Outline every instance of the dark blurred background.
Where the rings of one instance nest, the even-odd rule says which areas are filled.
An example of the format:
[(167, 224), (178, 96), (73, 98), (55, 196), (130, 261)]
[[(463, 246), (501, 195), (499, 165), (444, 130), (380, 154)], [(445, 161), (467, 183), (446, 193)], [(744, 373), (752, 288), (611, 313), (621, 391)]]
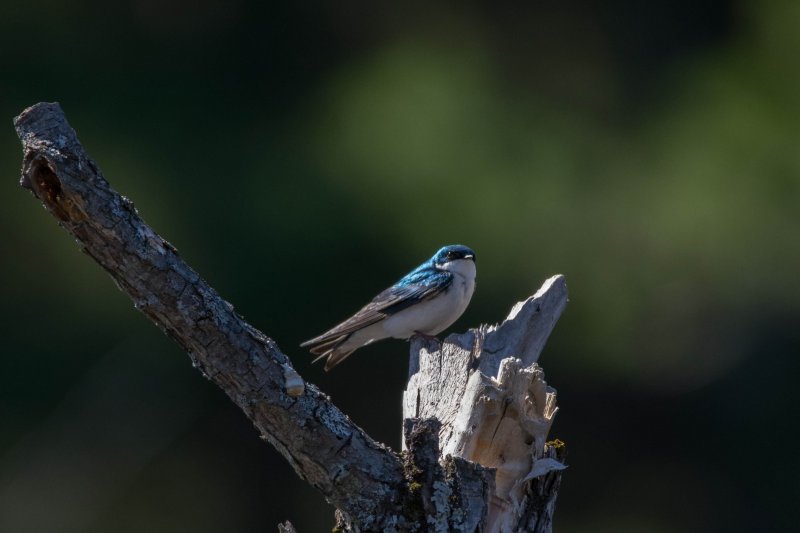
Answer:
[(21, 154), (11, 118), (36, 101), (60, 101), (84, 145), (116, 189), (134, 200), (141, 213), (245, 318), (274, 338), (302, 372), (373, 436), (397, 448), (408, 346), (395, 340), (367, 348), (329, 375), (297, 344), (333, 325), (445, 243), (468, 243), (479, 255), (479, 285), (472, 305), (452, 331), (499, 320), (554, 272), (566, 274), (572, 299), (540, 361), (559, 394), (560, 412), (550, 435), (567, 441), (570, 456), (556, 515), (558, 532), (690, 532), (787, 531), (795, 528), (800, 469), (796, 447), (798, 428), (800, 215), (800, 4), (792, 0), (733, 1), (415, 2), (299, 2), (289, 5), (223, 0), (102, 1), (4, 0), (0, 6), (0, 135), (2, 349), (0, 360), (0, 532), (273, 532), (278, 521), (289, 519), (303, 532), (330, 530), (333, 513), (319, 494), (301, 481), (225, 396), (191, 367), (188, 357), (147, 321), (18, 184)]

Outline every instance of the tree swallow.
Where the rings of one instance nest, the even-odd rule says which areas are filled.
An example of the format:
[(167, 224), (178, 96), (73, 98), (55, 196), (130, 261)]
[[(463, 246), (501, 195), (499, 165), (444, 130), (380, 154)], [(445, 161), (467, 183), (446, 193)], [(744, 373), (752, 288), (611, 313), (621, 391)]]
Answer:
[(380, 294), (350, 318), (319, 336), (301, 344), (317, 356), (314, 362), (327, 357), (325, 368), (326, 372), (343, 361), (356, 349), (385, 338), (407, 339), (416, 334), (431, 336), (438, 334), (456, 321), (465, 310), (474, 292), (476, 277), (475, 252), (464, 245), (449, 245), (438, 250), (432, 257)]

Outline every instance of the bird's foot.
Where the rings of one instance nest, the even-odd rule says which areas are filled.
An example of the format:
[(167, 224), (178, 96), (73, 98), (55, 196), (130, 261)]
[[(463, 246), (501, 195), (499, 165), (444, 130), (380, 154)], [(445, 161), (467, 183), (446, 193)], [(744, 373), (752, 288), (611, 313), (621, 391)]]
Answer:
[(438, 343), (439, 341), (437, 337), (433, 335), (430, 335), (416, 331), (413, 334), (410, 339), (412, 342), (416, 339), (419, 339), (425, 342), (432, 342), (434, 341)]

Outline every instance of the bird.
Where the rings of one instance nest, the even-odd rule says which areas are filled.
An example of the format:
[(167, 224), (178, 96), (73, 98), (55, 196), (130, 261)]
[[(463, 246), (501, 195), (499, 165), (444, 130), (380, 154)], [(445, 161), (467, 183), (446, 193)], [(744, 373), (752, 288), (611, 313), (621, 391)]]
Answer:
[(415, 335), (430, 337), (436, 335), (451, 325), (463, 314), (473, 295), (476, 283), (476, 253), (468, 247), (461, 245), (448, 245), (441, 248), (431, 257), (387, 289), (381, 292), (351, 317), (322, 334), (301, 344), (317, 356), (312, 362), (327, 358), (324, 369), (328, 371), (342, 362), (357, 349), (385, 338), (408, 339)]

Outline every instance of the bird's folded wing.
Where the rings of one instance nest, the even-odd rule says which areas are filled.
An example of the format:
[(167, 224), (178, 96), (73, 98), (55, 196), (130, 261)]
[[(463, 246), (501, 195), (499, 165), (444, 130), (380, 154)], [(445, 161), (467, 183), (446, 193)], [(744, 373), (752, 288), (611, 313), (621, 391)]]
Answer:
[(376, 323), (389, 316), (420, 302), (430, 299), (445, 291), (452, 282), (452, 273), (445, 271), (440, 271), (428, 276), (420, 283), (400, 284), (390, 287), (379, 294), (352, 317), (319, 336), (301, 344), (302, 347), (317, 345), (331, 339), (344, 336)]

